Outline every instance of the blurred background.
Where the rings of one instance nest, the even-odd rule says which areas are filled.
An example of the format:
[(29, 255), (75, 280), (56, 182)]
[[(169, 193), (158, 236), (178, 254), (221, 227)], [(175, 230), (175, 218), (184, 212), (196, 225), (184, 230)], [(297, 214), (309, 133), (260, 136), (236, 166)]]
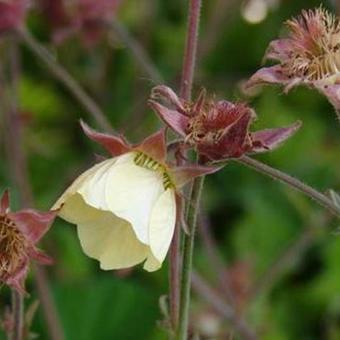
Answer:
[[(224, 170), (208, 178), (205, 189), (194, 261), (197, 272), (223, 300), (245, 318), (249, 326), (256, 330), (260, 339), (340, 339), (340, 241), (336, 232), (338, 223), (315, 203), (288, 188), (232, 161)], [(95, 6), (80, 14), (72, 9), (72, 1), (65, 1), (66, 5), (56, 0), (42, 0), (34, 2), (25, 19), (29, 31), (96, 101), (116, 131), (122, 132), (135, 143), (160, 127), (160, 122), (147, 106), (146, 101), (153, 85), (163, 82), (178, 89), (186, 28), (187, 2), (178, 0), (117, 0), (110, 9), (101, 12)], [(260, 65), (268, 43), (282, 33), (283, 22), (303, 9), (322, 5), (333, 11), (337, 10), (334, 2), (309, 0), (203, 0), (198, 62), (194, 90), (195, 96), (203, 86), (215, 98), (249, 102), (255, 109), (259, 118), (252, 128), (275, 127), (289, 124), (300, 118), (304, 124), (302, 129), (279, 150), (257, 158), (300, 178), (321, 191), (329, 189), (340, 190), (339, 129), (332, 106), (315, 91), (299, 87), (285, 96), (279, 88), (265, 88), (250, 98), (242, 94), (242, 84)], [(31, 190), (35, 208), (48, 209), (75, 177), (97, 160), (95, 154), (106, 155), (83, 135), (78, 122), (80, 117), (97, 129), (101, 129), (65, 86), (26, 45), (4, 30), (0, 38), (0, 158), (0, 189), (11, 187), (13, 208), (19, 208), (24, 197), (31, 202)], [(100, 271), (98, 263), (83, 254), (73, 225), (59, 219), (44, 239), (42, 247), (56, 260), (54, 265), (46, 269), (50, 287), (67, 340), (145, 339), (150, 340), (166, 339), (166, 333), (162, 329), (159, 297), (168, 292), (168, 265), (154, 273), (144, 272), (141, 267), (115, 272)], [(202, 282), (195, 280), (191, 313), (191, 329), (203, 339), (239, 339), (234, 327), (201, 296)], [(40, 307), (30, 329), (42, 339), (49, 339), (46, 319)], [(38, 298), (32, 274), (26, 286), (31, 295), (26, 301), (27, 307)], [(0, 307), (3, 312), (10, 299), (10, 291), (4, 286), (0, 292)], [(113, 24), (102, 26), (96, 22), (101, 15), (113, 18)]]

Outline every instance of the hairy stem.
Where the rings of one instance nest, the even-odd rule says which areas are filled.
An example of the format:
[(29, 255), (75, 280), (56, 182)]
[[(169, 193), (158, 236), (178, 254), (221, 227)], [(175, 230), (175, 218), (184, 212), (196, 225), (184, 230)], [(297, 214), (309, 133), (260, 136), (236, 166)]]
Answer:
[(181, 83), (180, 94), (183, 99), (188, 101), (191, 99), (191, 95), (193, 83), (194, 73), (196, 61), (198, 40), (199, 24), (200, 20), (201, 0), (190, 0), (190, 4), (188, 18), (188, 27), (187, 31), (186, 44), (183, 63)]
[(11, 340), (22, 340), (24, 339), (23, 334), (23, 319), (24, 307), (23, 296), (15, 290), (13, 288), (12, 293), (12, 311), (14, 326), (11, 338)]
[[(192, 184), (191, 196), (187, 210), (187, 219), (190, 235), (184, 235), (184, 241), (180, 283), (180, 306), (178, 327), (175, 328), (176, 338), (180, 340), (186, 340), (188, 336), (189, 308), (190, 304), (191, 278), (192, 263), (194, 244), (194, 240), (197, 221), (197, 216), (200, 203), (200, 199), (204, 181), (204, 177), (200, 177), (195, 179)], [(184, 53), (182, 73), (180, 89), (180, 94), (183, 99), (189, 101), (191, 97), (196, 60), (198, 40), (199, 27), (201, 6), (202, 4), (201, 0), (189, 0), (189, 5), (187, 29), (187, 34)], [(180, 251), (179, 246), (177, 251)]]
[(333, 214), (338, 217), (340, 217), (340, 208), (335, 205), (330, 198), (325, 195), (321, 193), (297, 179), (281, 171), (271, 167), (259, 161), (247, 156), (242, 157), (234, 160), (249, 167), (254, 169), (259, 172), (278, 180), (288, 185), (296, 190), (301, 192), (308, 196), (314, 200), (322, 206), (327, 209)]
[(181, 289), (181, 297), (180, 312), (178, 336), (178, 340), (186, 340), (188, 337), (189, 310), (190, 304), (191, 278), (193, 257), (194, 243), (197, 221), (197, 217), (199, 209), (202, 190), (204, 182), (204, 176), (195, 179), (193, 183), (192, 188), (189, 206), (188, 205), (187, 221), (190, 234), (184, 236), (183, 259), (182, 266)]
[(99, 107), (94, 101), (71, 75), (57, 62), (53, 55), (32, 36), (29, 31), (25, 29), (21, 29), (16, 31), (17, 33), (25, 44), (36, 57), (43, 61), (48, 68), (54, 75), (59, 81), (61, 81), (70, 92), (79, 102), (92, 116), (94, 119), (102, 129), (108, 132), (112, 132), (113, 130), (110, 124), (105, 115)]

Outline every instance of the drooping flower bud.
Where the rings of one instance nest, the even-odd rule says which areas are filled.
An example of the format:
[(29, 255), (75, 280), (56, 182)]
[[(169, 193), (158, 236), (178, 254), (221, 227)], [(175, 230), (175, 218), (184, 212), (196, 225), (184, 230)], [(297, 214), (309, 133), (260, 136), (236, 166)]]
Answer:
[(339, 18), (320, 7), (313, 10), (302, 11), (301, 15), (286, 22), (288, 30), (288, 37), (272, 41), (269, 46), (265, 55), (265, 59), (271, 59), (279, 63), (270, 67), (265, 67), (256, 72), (249, 80), (247, 86), (250, 87), (263, 84), (280, 84), (284, 86), (286, 91), (297, 85), (303, 84), (315, 88), (325, 95), (335, 108), (336, 110), (340, 110), (340, 23)]
[(97, 164), (81, 175), (65, 192), (55, 204), (53, 208), (60, 208), (60, 216), (66, 220), (77, 225), (78, 235), (84, 252), (89, 256), (98, 260), (102, 269), (106, 270), (127, 268), (145, 261), (144, 270), (153, 271), (160, 268), (169, 248), (173, 234), (178, 213), (176, 196), (180, 187), (194, 177), (217, 171), (217, 167), (186, 166), (172, 168), (166, 162), (166, 149), (164, 129), (145, 139), (142, 143), (135, 145), (130, 145), (121, 137), (97, 132), (82, 123), (83, 130), (89, 138), (103, 146), (110, 153), (112, 157)]
[(48, 230), (57, 215), (57, 211), (44, 212), (28, 209), (15, 212), (11, 212), (9, 208), (9, 196), (8, 191), (5, 191), (0, 201), (0, 282), (4, 283), (12, 287), (23, 294), (24, 290), (24, 283), (27, 273), (29, 265), (31, 259), (36, 260), (43, 264), (47, 264), (51, 263), (51, 259), (35, 247), (37, 243)]
[[(149, 100), (150, 105), (163, 121), (175, 131), (184, 138), (184, 143), (195, 148), (200, 155), (204, 156), (209, 160), (220, 160), (239, 157), (247, 153), (256, 153), (269, 151), (278, 147), (298, 130), (302, 123), (297, 122), (287, 127), (273, 129), (269, 129), (256, 132), (250, 132), (250, 125), (256, 118), (255, 112), (245, 104), (241, 103), (233, 103), (226, 101), (222, 101), (206, 100), (204, 90), (199, 96), (197, 100), (193, 103), (187, 103), (177, 97), (173, 91), (165, 86), (158, 86), (153, 89), (150, 102)], [(167, 102), (168, 106), (158, 103), (159, 99)]]

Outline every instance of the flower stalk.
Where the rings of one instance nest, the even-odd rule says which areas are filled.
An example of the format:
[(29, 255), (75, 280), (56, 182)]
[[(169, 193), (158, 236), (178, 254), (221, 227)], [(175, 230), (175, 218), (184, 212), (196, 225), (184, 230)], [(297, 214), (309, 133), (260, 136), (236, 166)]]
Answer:
[(248, 156), (243, 156), (240, 158), (234, 160), (261, 173), (278, 180), (303, 193), (331, 212), (333, 214), (338, 217), (340, 217), (340, 208), (335, 205), (332, 200), (325, 195), (319, 192), (313, 188), (297, 179), (277, 169), (271, 167)]
[(183, 259), (182, 267), (181, 288), (181, 302), (178, 337), (178, 340), (186, 340), (188, 336), (189, 309), (190, 303), (191, 280), (194, 244), (197, 222), (197, 217), (199, 210), (202, 191), (205, 177), (203, 176), (195, 179), (192, 185), (192, 189), (189, 204), (187, 211), (187, 221), (190, 234), (184, 236)]
[[(189, 203), (187, 219), (190, 235), (184, 235), (184, 244), (182, 262), (181, 268), (173, 268), (172, 273), (181, 272), (181, 276), (171, 280), (171, 282), (178, 282), (169, 288), (172, 290), (180, 288), (180, 292), (173, 292), (172, 296), (179, 296), (179, 301), (175, 302), (180, 306), (179, 311), (179, 316), (178, 325), (174, 324), (175, 333), (177, 339), (187, 339), (188, 335), (189, 308), (190, 302), (191, 278), (194, 240), (198, 211), (204, 180), (204, 176), (193, 180), (191, 195)], [(189, 101), (191, 97), (196, 60), (198, 40), (200, 13), (202, 4), (201, 0), (190, 0), (189, 5), (188, 20), (187, 35), (184, 53), (180, 93), (182, 98)], [(177, 252), (179, 257), (180, 247), (179, 245), (181, 236), (180, 228), (172, 246)], [(172, 266), (179, 266), (178, 261), (170, 265)], [(180, 280), (180, 285), (177, 284)]]
[(186, 42), (183, 65), (181, 82), (181, 86), (180, 93), (182, 98), (186, 100), (190, 100), (191, 96), (196, 60), (198, 40), (199, 24), (200, 20), (201, 0), (190, 0), (189, 12), (188, 17), (188, 26)]

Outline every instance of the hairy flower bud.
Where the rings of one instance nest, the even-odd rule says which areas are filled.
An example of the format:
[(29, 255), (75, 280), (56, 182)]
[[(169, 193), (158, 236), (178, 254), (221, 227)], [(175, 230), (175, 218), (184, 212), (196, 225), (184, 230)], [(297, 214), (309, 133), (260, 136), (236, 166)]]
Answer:
[[(232, 103), (228, 101), (223, 101), (206, 100), (204, 91), (202, 91), (197, 100), (192, 103), (187, 103), (176, 96), (172, 90), (164, 86), (158, 86), (153, 89), (149, 103), (152, 108), (165, 123), (184, 138), (184, 143), (195, 148), (201, 156), (205, 157), (209, 160), (220, 160), (231, 158), (239, 157), (246, 153), (258, 153), (273, 150), (295, 133), (302, 123), (297, 122), (290, 126), (281, 128), (271, 129), (254, 132), (250, 132), (250, 125), (256, 118), (255, 112), (248, 105), (241, 103)], [(159, 103), (158, 99), (167, 102), (167, 106)]]

